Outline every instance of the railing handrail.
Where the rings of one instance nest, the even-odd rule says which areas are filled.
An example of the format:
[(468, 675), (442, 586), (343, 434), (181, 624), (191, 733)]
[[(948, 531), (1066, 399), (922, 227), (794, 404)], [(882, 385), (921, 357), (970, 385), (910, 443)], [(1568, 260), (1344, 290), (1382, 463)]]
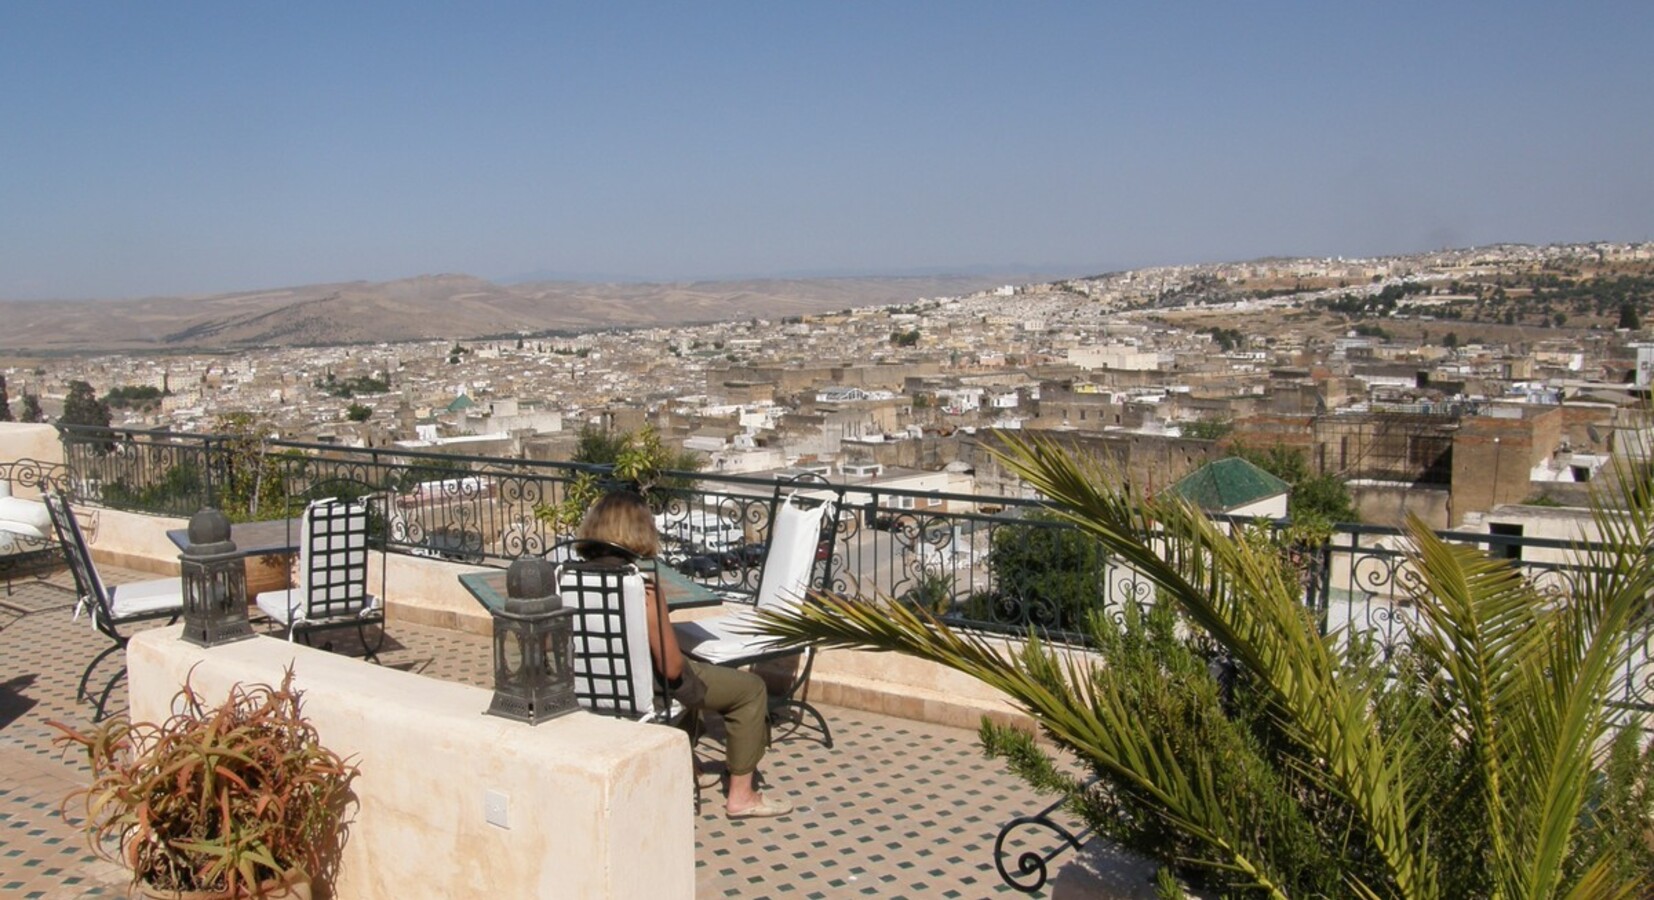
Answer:
[[(485, 563), (542, 554), (570, 527), (568, 502), (583, 476), (613, 480), (613, 466), (452, 454), (414, 448), (364, 448), (272, 439), (260, 441), (257, 465), (249, 466), (238, 451), (246, 436), (61, 425), (69, 491), (92, 503), (187, 516), (200, 504), (230, 499), (252, 517), (311, 496), (338, 481), (406, 498), (418, 483), (417, 502), (390, 504), (385, 521), (386, 551)], [(924, 490), (822, 478), (801, 490), (832, 493), (839, 511), (832, 532), (824, 532), (817, 558), (822, 583), (845, 595), (886, 597), (931, 609), (957, 625), (988, 632), (1027, 633), (1031, 628), (1059, 640), (1075, 640), (1090, 614), (1153, 601), (1154, 588), (1127, 565), (1097, 552), (1083, 529), (1059, 516), (1029, 518), (1027, 512), (1056, 509), (1043, 499)], [(1388, 653), (1406, 644), (1415, 618), (1406, 531), (1392, 527), (1342, 522), (1318, 545), (1294, 548), (1292, 563), (1303, 576), (1303, 599), (1327, 633), (1364, 633)], [(787, 477), (671, 470), (656, 475), (672, 487), (654, 494), (668, 548), (681, 554), (680, 567), (724, 590), (753, 594), (760, 576), (754, 542), (766, 541), (772, 505), (786, 489)], [(1611, 547), (1610, 543), (1443, 529), (1441, 539), (1508, 552), (1541, 589), (1564, 597), (1575, 581), (1592, 575), (1590, 560), (1574, 554)], [(1620, 673), (1625, 698), (1653, 710), (1654, 681), (1639, 670)], [(1231, 527), (1262, 525), (1286, 537), (1290, 521), (1219, 515)], [(715, 539), (673, 525), (713, 514), (724, 524)]]

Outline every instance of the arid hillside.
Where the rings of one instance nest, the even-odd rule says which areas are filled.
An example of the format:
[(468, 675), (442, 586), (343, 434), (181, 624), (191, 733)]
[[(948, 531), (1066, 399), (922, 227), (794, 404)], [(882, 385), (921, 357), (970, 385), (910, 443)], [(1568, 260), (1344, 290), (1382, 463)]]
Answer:
[(520, 332), (699, 323), (752, 317), (773, 318), (861, 306), (903, 303), (922, 297), (966, 294), (1005, 282), (1005, 276), (946, 276), (899, 278), (847, 278), (648, 284), (596, 284), (557, 282), (503, 285), (466, 275), (431, 275), (383, 283), (351, 282), (207, 296), (71, 302), (0, 302), (0, 353), (35, 355), (128, 350), (219, 350), (246, 347), (332, 344), (429, 339), (463, 339)]

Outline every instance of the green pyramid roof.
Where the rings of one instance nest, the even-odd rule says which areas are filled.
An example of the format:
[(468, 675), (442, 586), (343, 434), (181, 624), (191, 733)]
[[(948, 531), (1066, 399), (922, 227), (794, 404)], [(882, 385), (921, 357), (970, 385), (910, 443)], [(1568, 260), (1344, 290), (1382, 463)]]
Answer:
[(1291, 490), (1288, 483), (1242, 458), (1228, 457), (1205, 465), (1176, 482), (1169, 490), (1209, 512), (1226, 512)]
[(467, 395), (461, 394), (445, 408), (447, 412), (456, 412), (467, 409), (472, 408), (476, 405)]

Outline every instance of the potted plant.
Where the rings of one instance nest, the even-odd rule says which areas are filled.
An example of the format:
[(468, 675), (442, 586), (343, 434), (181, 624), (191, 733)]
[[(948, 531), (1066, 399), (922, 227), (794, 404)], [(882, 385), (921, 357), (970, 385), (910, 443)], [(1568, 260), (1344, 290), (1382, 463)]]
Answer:
[(158, 898), (261, 897), (310, 898), (310, 883), (337, 859), (342, 821), (357, 767), (320, 744), (316, 731), (303, 714), (290, 667), (278, 686), (236, 684), (222, 704), (206, 705), (188, 680), (171, 704), (174, 714), (162, 723), (134, 722), (119, 716), (85, 733), (53, 721), (58, 746), (84, 748), (92, 771), (92, 782), (65, 798), (65, 819), (71, 806), (84, 806), (84, 827), (95, 853), (124, 864), (132, 871), (134, 896)]

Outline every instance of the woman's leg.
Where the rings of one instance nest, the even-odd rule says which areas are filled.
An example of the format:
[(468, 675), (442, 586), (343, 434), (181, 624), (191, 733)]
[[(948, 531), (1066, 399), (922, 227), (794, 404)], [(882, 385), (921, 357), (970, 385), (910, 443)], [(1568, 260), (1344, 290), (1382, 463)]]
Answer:
[(725, 809), (732, 813), (738, 813), (762, 803), (764, 798), (754, 789), (753, 778), (768, 739), (768, 699), (765, 684), (760, 677), (750, 672), (688, 660), (688, 664), (707, 685), (705, 707), (723, 715), (727, 734), (727, 764), (730, 774), (730, 786)]

